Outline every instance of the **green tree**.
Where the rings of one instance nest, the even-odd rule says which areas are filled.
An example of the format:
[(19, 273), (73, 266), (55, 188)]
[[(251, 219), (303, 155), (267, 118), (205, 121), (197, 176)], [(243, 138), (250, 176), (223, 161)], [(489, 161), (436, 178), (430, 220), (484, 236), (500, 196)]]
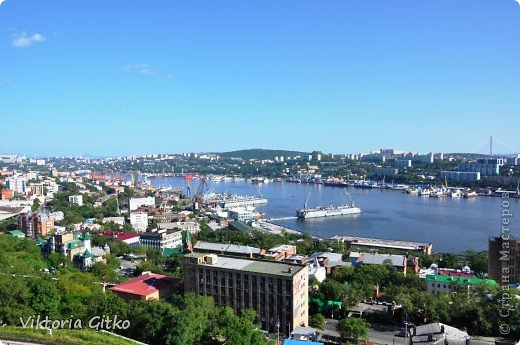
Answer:
[(487, 273), (488, 267), (488, 255), (487, 251), (483, 251), (479, 252), (472, 250), (470, 250), (465, 252), (466, 258), (466, 262), (473, 271), (478, 274), (482, 274)]
[(8, 275), (0, 275), (0, 319), (5, 323), (11, 325), (17, 325), (21, 316), (25, 319), (25, 318), (33, 314), (33, 312), (28, 306), (31, 294), (23, 278), (15, 277)]
[(30, 292), (31, 296), (29, 300), (29, 306), (33, 309), (36, 314), (40, 314), (43, 317), (48, 316), (51, 318), (59, 317), (59, 309), (61, 298), (58, 290), (54, 282), (40, 278), (31, 281), (29, 285), (30, 287)]
[(340, 301), (344, 300), (347, 294), (348, 288), (345, 284), (340, 283), (333, 280), (328, 279), (321, 283), (320, 287), (320, 291), (323, 301)]
[(368, 332), (370, 328), (370, 324), (364, 320), (359, 318), (347, 318), (340, 320), (337, 326), (337, 330), (340, 334), (343, 340), (357, 344), (361, 341), (368, 338)]
[(41, 204), (39, 199), (37, 198), (36, 198), (33, 203), (32, 207), (31, 208), (32, 212), (34, 212), (38, 210)]
[(325, 317), (321, 314), (316, 314), (309, 317), (309, 325), (312, 327), (322, 330), (325, 328)]
[(442, 268), (459, 268), (460, 264), (459, 265), (460, 260), (458, 256), (454, 254), (450, 253), (445, 253), (442, 257), (439, 262), (439, 267)]

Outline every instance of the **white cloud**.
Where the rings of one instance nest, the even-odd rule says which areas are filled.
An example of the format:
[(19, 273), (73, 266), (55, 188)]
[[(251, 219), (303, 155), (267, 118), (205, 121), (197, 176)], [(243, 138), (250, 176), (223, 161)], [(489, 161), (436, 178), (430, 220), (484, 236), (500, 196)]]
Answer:
[(145, 75), (148, 75), (153, 73), (153, 69), (150, 65), (143, 63), (139, 63), (141, 64), (127, 64), (124, 68), (124, 70), (130, 72), (134, 72)]
[(2, 3), (6, 0), (0, 0), (0, 5), (2, 5)]
[(519, 5), (520, 5), (520, 0), (515, 0)]
[(29, 35), (25, 32), (21, 32), (21, 33), (15, 35), (12, 44), (14, 47), (21, 48), (30, 46), (35, 43), (38, 42), (42, 42), (46, 40), (46, 38), (42, 35), (38, 33), (32, 34), (34, 35)]

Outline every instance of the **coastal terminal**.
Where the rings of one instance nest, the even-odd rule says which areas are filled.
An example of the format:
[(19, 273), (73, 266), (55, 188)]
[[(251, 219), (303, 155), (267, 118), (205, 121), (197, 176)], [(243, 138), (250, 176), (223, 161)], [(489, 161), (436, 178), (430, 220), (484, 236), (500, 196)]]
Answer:
[[(330, 241), (341, 242), (348, 248), (356, 247), (357, 248), (361, 247), (372, 250), (385, 249), (391, 249), (410, 252), (410, 253), (423, 254), (432, 254), (432, 250), (433, 246), (432, 243), (382, 239), (337, 235), (327, 239), (316, 236), (312, 236), (312, 237), (321, 241), (326, 240)], [(255, 227), (263, 231), (279, 235), (285, 232), (289, 233), (302, 234), (302, 232), (272, 223), (268, 221), (257, 221)]]

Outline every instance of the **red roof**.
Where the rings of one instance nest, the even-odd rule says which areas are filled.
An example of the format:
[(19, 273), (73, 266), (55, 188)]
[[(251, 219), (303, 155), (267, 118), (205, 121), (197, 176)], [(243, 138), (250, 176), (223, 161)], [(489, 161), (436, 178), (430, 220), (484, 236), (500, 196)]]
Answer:
[(437, 272), (438, 275), (443, 275), (457, 277), (461, 277), (470, 278), (474, 277), (474, 274), (466, 272), (463, 272), (459, 270), (447, 269), (439, 268)]
[(129, 280), (111, 288), (111, 290), (125, 293), (143, 296), (147, 296), (160, 290), (168, 288), (171, 284), (167, 281), (168, 277), (167, 276), (153, 273), (147, 273)]
[(137, 237), (139, 237), (139, 235), (130, 233), (127, 233), (119, 231), (100, 231), (99, 234), (106, 237), (111, 237), (121, 241), (123, 241)]

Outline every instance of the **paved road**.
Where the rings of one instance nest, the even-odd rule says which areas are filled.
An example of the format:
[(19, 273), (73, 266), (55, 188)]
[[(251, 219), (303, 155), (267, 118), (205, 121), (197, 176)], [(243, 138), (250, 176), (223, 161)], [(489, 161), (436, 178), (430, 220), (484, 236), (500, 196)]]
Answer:
[(135, 270), (137, 266), (141, 261), (142, 260), (136, 260), (133, 262), (129, 260), (126, 260), (121, 258), (120, 261), (120, 268), (116, 270), (116, 273), (121, 276), (127, 276), (132, 277)]

